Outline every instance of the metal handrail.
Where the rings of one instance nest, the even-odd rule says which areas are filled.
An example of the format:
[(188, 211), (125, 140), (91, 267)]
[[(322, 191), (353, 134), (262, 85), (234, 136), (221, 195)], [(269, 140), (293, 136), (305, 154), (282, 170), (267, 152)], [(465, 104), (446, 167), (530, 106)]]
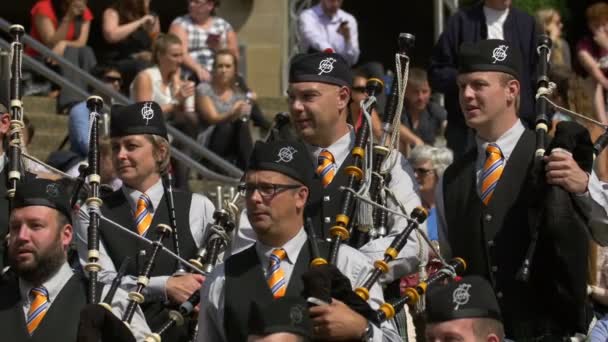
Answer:
[[(187, 165), (200, 173), (203, 169), (206, 170), (205, 174), (201, 173), (203, 176), (217, 180), (224, 181), (229, 178), (232, 184), (243, 176), (243, 171), (228, 162), (210, 150), (198, 144), (192, 139), (171, 125), (167, 123), (167, 129), (169, 134), (177, 141), (189, 147), (191, 151), (213, 163), (228, 175), (235, 178), (232, 178), (216, 173), (205, 168), (191, 158), (187, 159), (197, 164)], [(50, 49), (27, 34), (24, 34), (22, 39), (24, 43), (28, 45), (45, 57), (49, 57), (57, 61), (58, 65), (78, 74), (82, 79), (86, 83), (97, 91), (102, 95), (113, 99), (119, 104), (129, 104), (134, 102), (122, 94), (105, 85), (105, 84), (71, 63), (63, 57), (56, 54)], [(24, 64), (34, 70), (58, 85), (69, 89), (86, 99), (89, 94), (71, 82), (47, 67), (30, 56), (24, 55)], [(4, 19), (0, 17), (0, 30), (8, 33), (11, 24)], [(5, 49), (10, 50), (10, 44), (4, 40), (0, 39), (1, 46)], [(178, 150), (173, 147), (171, 147), (172, 154)], [(189, 164), (191, 164), (187, 161), (183, 161)]]

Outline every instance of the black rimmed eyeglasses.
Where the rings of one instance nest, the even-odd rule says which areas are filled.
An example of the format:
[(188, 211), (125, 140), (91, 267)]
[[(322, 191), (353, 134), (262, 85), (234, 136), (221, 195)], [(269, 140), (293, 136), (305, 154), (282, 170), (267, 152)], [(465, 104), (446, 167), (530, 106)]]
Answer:
[(241, 183), (238, 187), (239, 192), (242, 196), (247, 197), (251, 196), (257, 190), (263, 198), (268, 199), (273, 197), (277, 194), (285, 190), (299, 188), (303, 185), (293, 184), (284, 184), (262, 183)]

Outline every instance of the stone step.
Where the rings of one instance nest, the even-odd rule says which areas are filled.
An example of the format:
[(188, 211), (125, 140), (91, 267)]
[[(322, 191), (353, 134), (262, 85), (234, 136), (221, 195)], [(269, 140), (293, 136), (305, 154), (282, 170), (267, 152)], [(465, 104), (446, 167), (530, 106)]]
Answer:
[(31, 112), (46, 113), (50, 115), (56, 115), (56, 99), (43, 96), (27, 96), (22, 99), (25, 113), (26, 114), (31, 111)]

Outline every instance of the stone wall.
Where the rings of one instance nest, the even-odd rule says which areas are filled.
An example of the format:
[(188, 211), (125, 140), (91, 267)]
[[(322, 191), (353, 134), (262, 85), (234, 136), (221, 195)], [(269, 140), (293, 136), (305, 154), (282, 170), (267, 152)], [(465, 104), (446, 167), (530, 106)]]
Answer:
[(283, 72), (287, 70), (288, 13), (288, 0), (227, 0), (222, 2), (218, 14), (228, 20), (234, 27), (238, 34), (239, 41), (246, 45), (247, 70), (246, 74), (249, 85), (262, 97), (272, 97), (283, 96), (282, 89)]

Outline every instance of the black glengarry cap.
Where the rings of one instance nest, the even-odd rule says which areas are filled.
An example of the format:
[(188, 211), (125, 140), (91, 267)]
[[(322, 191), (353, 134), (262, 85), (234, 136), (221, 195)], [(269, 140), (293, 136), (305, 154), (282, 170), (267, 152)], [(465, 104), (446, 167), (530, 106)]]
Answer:
[(451, 282), (446, 285), (440, 285), (432, 286), (429, 290), (426, 297), (426, 317), (427, 323), (436, 323), (466, 318), (489, 318), (501, 321), (501, 316), (500, 311), (494, 291), (487, 280), (479, 276), (466, 276), (459, 281)]
[(111, 107), (110, 137), (118, 137), (130, 135), (146, 134), (158, 135), (168, 140), (167, 130), (163, 113), (161, 108), (156, 102), (150, 101), (145, 101), (124, 106), (116, 105)]
[(342, 56), (336, 53), (320, 52), (318, 53), (304, 54), (300, 54), (293, 57), (290, 64), (289, 79), (289, 83), (310, 82), (317, 82), (349, 87), (350, 88), (352, 84), (353, 76), (350, 68), (348, 64)]
[(492, 71), (503, 72), (511, 75), (520, 81), (520, 76), (522, 61), (521, 55), (517, 47), (513, 46), (509, 43), (503, 40), (495, 39), (483, 40), (472, 43), (466, 42), (461, 45), (458, 56), (458, 69), (459, 73), (468, 73), (482, 71)]

